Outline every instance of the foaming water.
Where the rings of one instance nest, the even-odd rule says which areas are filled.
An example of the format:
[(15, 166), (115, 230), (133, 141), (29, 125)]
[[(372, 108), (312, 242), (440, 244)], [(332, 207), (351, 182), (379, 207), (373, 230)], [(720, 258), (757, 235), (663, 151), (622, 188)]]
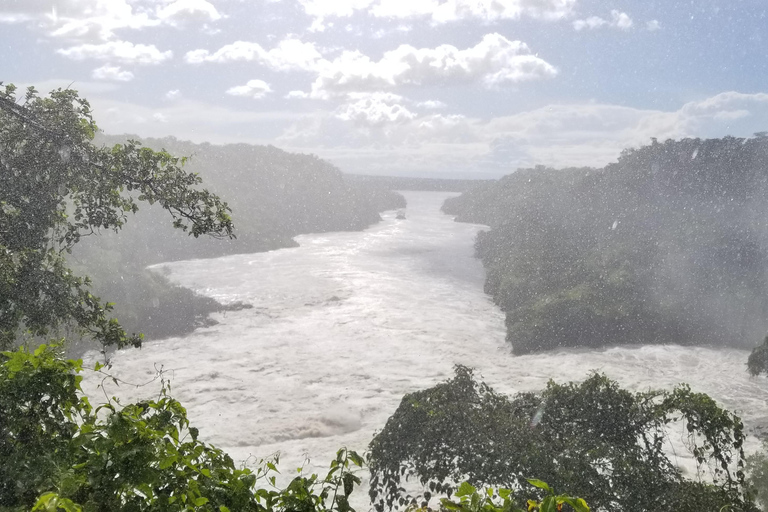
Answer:
[[(187, 407), (191, 423), (200, 429), (202, 439), (228, 451), (237, 460), (252, 460), (280, 451), (282, 468), (298, 468), (308, 455), (314, 468), (323, 468), (341, 445), (361, 451), (394, 411), (405, 393), (431, 386), (450, 377), (455, 363), (474, 367), (481, 378), (501, 393), (540, 390), (550, 378), (560, 382), (584, 379), (591, 371), (601, 371), (630, 389), (668, 388), (685, 381), (696, 391), (705, 392), (742, 416), (748, 428), (768, 424), (768, 379), (748, 377), (745, 367), (747, 350), (680, 347), (675, 345), (561, 351), (514, 357), (505, 341), (504, 316), (483, 292), (483, 265), (473, 257), (473, 238), (481, 226), (457, 223), (438, 210), (448, 193), (405, 193), (408, 203), (407, 220), (395, 220), (394, 213), (384, 214), (384, 221), (363, 232), (319, 234), (297, 237), (300, 247), (269, 252), (163, 264), (173, 281), (225, 302), (244, 301), (254, 308), (219, 315), (215, 326), (197, 330), (189, 336), (145, 343), (141, 350), (124, 350), (113, 355), (113, 374), (133, 383), (151, 378), (160, 365), (170, 373), (174, 396)], [(160, 384), (138, 387), (105, 385), (105, 392), (127, 401), (156, 395)], [(84, 387), (96, 400), (103, 394), (95, 378), (87, 379)]]

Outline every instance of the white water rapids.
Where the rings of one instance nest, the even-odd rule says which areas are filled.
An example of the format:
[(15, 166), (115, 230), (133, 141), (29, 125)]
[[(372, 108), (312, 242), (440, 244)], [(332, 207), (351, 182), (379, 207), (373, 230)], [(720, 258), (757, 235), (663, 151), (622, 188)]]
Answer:
[[(288, 475), (309, 455), (312, 469), (324, 468), (342, 445), (362, 452), (408, 392), (426, 388), (450, 377), (455, 363), (474, 367), (478, 376), (498, 391), (509, 393), (542, 389), (550, 377), (558, 381), (581, 380), (593, 369), (603, 372), (629, 389), (669, 388), (683, 381), (741, 415), (748, 428), (768, 424), (768, 379), (748, 377), (745, 366), (747, 350), (681, 347), (673, 345), (561, 351), (514, 357), (505, 339), (503, 315), (483, 291), (484, 274), (481, 263), (473, 257), (473, 237), (482, 226), (457, 223), (438, 210), (449, 193), (407, 193), (407, 220), (396, 220), (393, 212), (383, 214), (384, 221), (365, 231), (298, 236), (299, 247), (263, 253), (162, 264), (172, 280), (223, 302), (244, 301), (254, 308), (218, 315), (218, 325), (198, 330), (188, 336), (144, 343), (142, 350), (125, 350), (114, 354), (112, 374), (133, 383), (150, 380), (160, 366), (170, 373), (174, 396), (186, 405), (192, 425), (199, 427), (202, 439), (227, 451), (236, 460), (251, 461), (281, 451), (281, 467)], [(105, 392), (126, 401), (158, 395), (159, 382), (138, 388), (104, 381)], [(104, 397), (94, 377), (86, 379), (86, 389), (95, 401)]]

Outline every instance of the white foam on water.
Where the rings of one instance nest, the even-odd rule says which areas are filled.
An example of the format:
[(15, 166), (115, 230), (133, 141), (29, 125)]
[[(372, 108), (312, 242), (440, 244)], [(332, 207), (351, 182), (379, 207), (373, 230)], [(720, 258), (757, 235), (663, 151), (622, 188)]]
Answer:
[[(438, 211), (447, 193), (409, 192), (406, 220), (396, 220), (394, 212), (384, 214), (384, 221), (363, 232), (330, 233), (297, 237), (300, 247), (269, 252), (163, 264), (173, 281), (225, 302), (244, 301), (254, 308), (217, 315), (218, 325), (198, 330), (188, 336), (144, 343), (142, 350), (123, 350), (114, 355), (112, 373), (132, 383), (148, 379), (161, 365), (172, 379), (173, 395), (186, 406), (192, 424), (200, 429), (202, 439), (249, 463), (278, 451), (287, 475), (309, 456), (311, 469), (325, 468), (340, 446), (363, 451), (376, 431), (382, 428), (406, 393), (427, 388), (452, 376), (455, 363), (475, 368), (478, 376), (498, 391), (509, 393), (542, 389), (550, 378), (560, 382), (579, 380), (599, 370), (629, 389), (670, 388), (685, 381), (696, 391), (708, 393), (722, 405), (739, 413), (749, 428), (768, 424), (768, 379), (748, 377), (745, 366), (746, 350), (684, 347), (674, 345), (565, 350), (514, 357), (505, 338), (504, 316), (483, 292), (483, 265), (473, 257), (473, 238), (481, 226), (459, 223)], [(160, 385), (116, 387), (107, 380), (104, 391), (126, 401), (156, 396)], [(94, 400), (104, 397), (96, 379), (90, 376), (83, 385)]]

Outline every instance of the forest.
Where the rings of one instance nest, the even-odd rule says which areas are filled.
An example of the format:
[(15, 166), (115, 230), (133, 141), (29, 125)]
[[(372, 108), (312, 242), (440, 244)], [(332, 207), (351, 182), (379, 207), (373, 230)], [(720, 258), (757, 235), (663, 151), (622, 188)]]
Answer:
[(506, 314), (507, 339), (519, 354), (565, 347), (665, 343), (747, 347), (757, 345), (768, 328), (768, 228), (765, 222), (768, 208), (768, 138), (763, 133), (751, 138), (691, 139), (669, 140), (623, 151), (618, 161), (601, 168), (571, 168), (559, 170), (541, 167), (520, 170), (494, 183), (482, 185), (444, 203), (444, 212), (456, 215), (456, 220), (490, 225), (476, 240), (476, 252), (487, 270), (485, 289)]
[[(173, 398), (168, 377), (159, 370), (161, 389), (157, 397), (128, 404), (111, 397), (96, 405), (82, 390), (84, 372), (117, 382), (108, 359), (86, 368), (82, 359), (64, 358), (62, 332), (75, 332), (106, 347), (139, 347), (143, 339), (112, 316), (116, 306), (94, 295), (87, 273), (95, 268), (80, 255), (80, 270), (71, 266), (71, 255), (94, 234), (122, 231), (146, 205), (158, 205), (166, 223), (192, 239), (212, 236), (211, 251), (236, 238), (237, 210), (209, 189), (201, 176), (186, 169), (186, 158), (129, 141), (108, 146), (93, 143), (97, 130), (88, 102), (67, 88), (42, 97), (32, 87), (19, 99), (13, 86), (6, 86), (0, 95), (0, 342), (6, 349), (0, 361), (0, 510), (92, 511), (109, 510), (162, 511), (354, 512), (349, 502), (365, 467), (371, 474), (370, 498), (377, 510), (488, 512), (546, 512), (603, 510), (674, 511), (729, 510), (756, 511), (755, 499), (767, 486), (746, 474), (765, 475), (768, 461), (763, 455), (749, 460), (744, 453), (745, 427), (737, 416), (719, 407), (712, 399), (683, 385), (672, 390), (631, 393), (599, 373), (578, 384), (550, 384), (543, 390), (507, 398), (476, 379), (470, 369), (457, 365), (453, 379), (407, 395), (364, 456), (342, 447), (323, 476), (299, 472), (286, 487), (276, 485), (277, 460), (267, 459), (246, 467), (203, 439), (188, 419), (185, 407)], [(689, 478), (665, 455), (671, 436), (681, 436), (702, 477)], [(719, 204), (748, 203), (759, 187), (727, 188), (725, 201), (716, 182), (690, 194), (711, 194)], [(401, 483), (413, 476), (425, 486), (420, 496), (412, 496)], [(335, 171), (327, 173), (338, 188), (313, 190), (371, 193), (345, 187)], [(755, 249), (735, 259), (747, 268), (757, 265)], [(137, 261), (153, 262), (151, 249), (138, 247)], [(370, 201), (377, 209), (400, 199), (385, 193), (382, 202)], [(351, 221), (364, 225), (378, 214), (370, 212)], [(590, 178), (589, 171), (576, 170), (573, 183)], [(111, 257), (119, 260), (121, 247), (116, 241)], [(556, 179), (556, 174), (543, 172), (532, 177)], [(335, 219), (323, 225), (338, 229), (342, 220)], [(127, 244), (140, 243), (141, 237), (127, 235)], [(246, 232), (261, 233), (256, 222)], [(636, 256), (621, 245), (625, 258)], [(493, 232), (480, 238), (481, 249)], [(176, 257), (193, 255), (181, 248)], [(608, 229), (617, 232), (618, 219)], [(267, 147), (266, 154), (282, 154)]]

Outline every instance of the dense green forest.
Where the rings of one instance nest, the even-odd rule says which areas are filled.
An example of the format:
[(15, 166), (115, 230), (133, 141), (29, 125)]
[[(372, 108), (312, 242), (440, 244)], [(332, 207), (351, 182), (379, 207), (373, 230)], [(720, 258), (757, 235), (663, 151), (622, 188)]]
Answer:
[[(406, 206), (404, 198), (382, 184), (362, 182), (352, 179), (327, 162), (311, 155), (292, 154), (271, 146), (194, 144), (171, 138), (140, 140), (143, 146), (189, 157), (184, 166), (185, 171), (197, 173), (205, 182), (209, 190), (227, 199), (233, 221), (237, 228), (237, 239), (192, 239), (174, 229), (167, 221), (167, 212), (159, 205), (148, 206), (129, 218), (119, 234), (107, 231), (96, 237), (86, 237), (73, 251), (69, 261), (74, 268), (91, 276), (95, 294), (115, 302), (114, 314), (128, 331), (142, 333), (150, 339), (182, 334), (209, 322), (208, 314), (226, 307), (217, 302), (170, 283), (164, 276), (145, 270), (146, 266), (158, 262), (211, 257), (238, 253), (257, 252), (295, 246), (294, 236), (305, 233), (363, 229), (380, 220), (379, 212)], [(139, 137), (118, 137), (99, 135), (94, 142), (110, 147)]]
[(517, 354), (561, 347), (637, 343), (669, 343), (753, 346), (762, 338), (768, 326), (768, 165), (768, 137), (759, 134), (753, 138), (692, 139), (670, 140), (624, 151), (618, 161), (603, 168), (524, 169), (446, 201), (443, 209), (460, 221), (488, 224), (491, 229), (478, 235), (475, 248), (487, 271), (486, 290), (506, 314), (507, 337)]

